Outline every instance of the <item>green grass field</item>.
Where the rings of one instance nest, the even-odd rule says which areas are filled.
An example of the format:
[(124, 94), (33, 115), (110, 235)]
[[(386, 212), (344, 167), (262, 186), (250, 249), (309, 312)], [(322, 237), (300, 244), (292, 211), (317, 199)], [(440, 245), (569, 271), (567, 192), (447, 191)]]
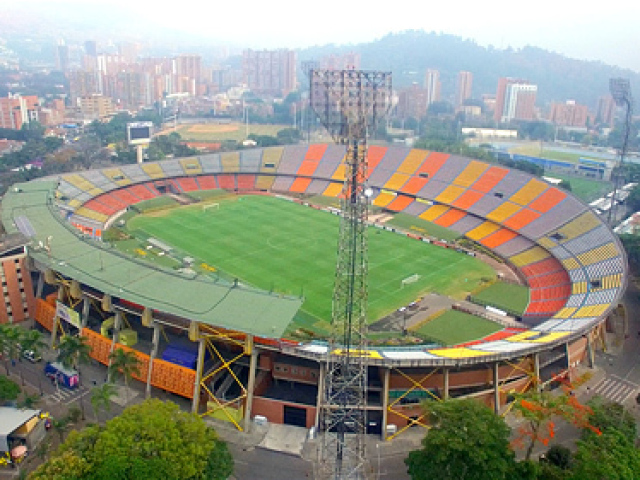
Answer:
[(503, 328), (500, 324), (469, 314), (455, 310), (449, 310), (442, 315), (424, 324), (414, 332), (421, 336), (435, 340), (444, 345), (451, 345), (478, 339), (496, 332)]
[(251, 134), (259, 135), (276, 136), (280, 130), (291, 127), (284, 125), (258, 124), (249, 124), (247, 133), (246, 125), (239, 123), (217, 124), (212, 123), (210, 124), (203, 124), (185, 125), (179, 126), (176, 130), (184, 141), (205, 142), (220, 142), (228, 140), (239, 141), (245, 140)]
[[(139, 238), (155, 237), (202, 262), (257, 288), (305, 297), (305, 301), (296, 325), (314, 331), (325, 332), (330, 318), (339, 220), (337, 216), (273, 197), (261, 196), (215, 198), (221, 208), (204, 211), (199, 204), (139, 215), (128, 221), (127, 229)], [(373, 321), (414, 300), (422, 294), (432, 291), (460, 299), (478, 286), (482, 278), (494, 278), (492, 268), (475, 258), (389, 232), (371, 228), (369, 234), (369, 319)], [(417, 281), (403, 287), (402, 280), (415, 274), (420, 276)], [(126, 250), (146, 251), (146, 244), (140, 243), (135, 248), (128, 244)], [(154, 254), (150, 253), (142, 257), (153, 258)]]
[(503, 308), (522, 314), (526, 308), (529, 300), (529, 289), (525, 286), (501, 282), (497, 282), (483, 290), (473, 297), (479, 300), (485, 302), (498, 308)]
[(567, 180), (571, 186), (571, 192), (580, 199), (588, 203), (597, 199), (598, 198), (611, 191), (613, 187), (611, 182), (580, 177), (571, 176), (559, 174), (555, 172), (549, 172), (547, 176), (563, 180)]

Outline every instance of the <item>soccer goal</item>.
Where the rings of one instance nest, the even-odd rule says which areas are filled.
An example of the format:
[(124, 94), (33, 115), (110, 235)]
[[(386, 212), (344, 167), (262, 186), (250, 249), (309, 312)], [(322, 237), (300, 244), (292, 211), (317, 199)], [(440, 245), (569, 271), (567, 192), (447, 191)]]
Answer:
[(202, 211), (204, 212), (211, 209), (218, 210), (219, 210), (220, 203), (210, 203), (212, 204), (203, 205), (202, 207)]
[(405, 287), (405, 286), (416, 282), (420, 279), (420, 275), (418, 274), (414, 274), (410, 276), (405, 278), (401, 281), (401, 288)]

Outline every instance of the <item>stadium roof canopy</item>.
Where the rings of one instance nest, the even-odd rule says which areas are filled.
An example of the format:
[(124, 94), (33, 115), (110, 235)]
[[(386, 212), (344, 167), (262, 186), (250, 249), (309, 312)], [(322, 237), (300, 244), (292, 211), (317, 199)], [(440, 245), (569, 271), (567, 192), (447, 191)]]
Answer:
[[(20, 232), (32, 240), (28, 253), (37, 263), (45, 265), (65, 276), (91, 286), (114, 297), (124, 299), (154, 309), (214, 326), (269, 338), (280, 338), (301, 306), (302, 300), (220, 282), (210, 278), (193, 274), (189, 275), (160, 268), (124, 255), (107, 244), (85, 237), (65, 220), (53, 202), (57, 181), (38, 181), (14, 185), (6, 194), (2, 203), (2, 221), (8, 234)], [(51, 245), (49, 254), (42, 246)]]

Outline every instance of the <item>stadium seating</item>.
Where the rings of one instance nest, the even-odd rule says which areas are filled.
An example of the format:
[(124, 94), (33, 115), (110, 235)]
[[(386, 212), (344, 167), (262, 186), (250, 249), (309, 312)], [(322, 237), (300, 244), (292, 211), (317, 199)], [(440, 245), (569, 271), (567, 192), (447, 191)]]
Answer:
[[(520, 271), (530, 287), (530, 301), (523, 318), (537, 322), (549, 319), (550, 328), (560, 330), (570, 320), (573, 329), (585, 325), (607, 310), (620, 294), (625, 277), (626, 263), (618, 242), (607, 227), (586, 206), (569, 194), (525, 173), (449, 154), (398, 147), (370, 146), (368, 152), (368, 183), (374, 190), (373, 204), (392, 212), (403, 212), (451, 229), (481, 244), (506, 259)], [(163, 186), (171, 185), (175, 191), (188, 192), (220, 188), (231, 190), (259, 190), (308, 195), (321, 195), (336, 198), (341, 194), (345, 177), (344, 146), (318, 144), (276, 147), (218, 154), (71, 174), (61, 177), (58, 189), (58, 203), (72, 213), (73, 222), (99, 229), (110, 216), (132, 204), (158, 196)]]

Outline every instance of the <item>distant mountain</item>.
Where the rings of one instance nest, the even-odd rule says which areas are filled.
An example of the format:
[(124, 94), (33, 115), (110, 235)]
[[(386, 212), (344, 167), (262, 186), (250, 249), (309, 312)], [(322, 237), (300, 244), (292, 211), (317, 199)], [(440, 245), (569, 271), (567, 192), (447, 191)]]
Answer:
[(304, 49), (299, 52), (299, 60), (319, 60), (323, 55), (344, 53), (352, 51), (361, 53), (361, 68), (392, 71), (394, 88), (400, 88), (416, 82), (423, 86), (426, 69), (435, 69), (440, 71), (443, 99), (453, 98), (458, 71), (465, 70), (473, 73), (473, 98), (480, 98), (482, 94), (496, 92), (498, 78), (503, 77), (513, 77), (526, 79), (538, 86), (538, 105), (543, 107), (553, 101), (575, 100), (595, 110), (599, 97), (608, 93), (610, 77), (628, 77), (640, 96), (640, 73), (594, 61), (577, 60), (536, 47), (525, 47), (518, 50), (483, 47), (473, 41), (452, 35), (420, 31), (407, 31), (400, 33), (390, 34), (370, 43), (343, 46), (329, 45)]

